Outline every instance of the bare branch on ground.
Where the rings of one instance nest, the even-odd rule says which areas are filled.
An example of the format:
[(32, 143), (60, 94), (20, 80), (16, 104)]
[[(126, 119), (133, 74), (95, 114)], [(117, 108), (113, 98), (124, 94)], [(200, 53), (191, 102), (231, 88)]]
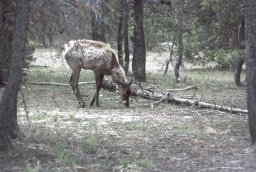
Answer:
[[(64, 86), (70, 86), (70, 84), (61, 83), (49, 82), (28, 82), (26, 83), (37, 85), (49, 85)], [(77, 84), (81, 85), (90, 84), (95, 84), (95, 81), (91, 81), (93, 82), (80, 82)]]

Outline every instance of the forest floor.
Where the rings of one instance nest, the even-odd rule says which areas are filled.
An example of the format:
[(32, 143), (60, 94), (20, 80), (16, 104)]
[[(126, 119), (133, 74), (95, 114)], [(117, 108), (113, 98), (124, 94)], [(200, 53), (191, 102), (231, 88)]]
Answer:
[[(247, 151), (250, 146), (250, 140), (247, 115), (226, 113), (214, 110), (170, 104), (164, 102), (153, 107), (151, 105), (154, 101), (137, 97), (130, 98), (130, 108), (124, 108), (119, 102), (118, 94), (101, 89), (100, 96), (100, 107), (90, 107), (89, 102), (94, 92), (95, 84), (80, 85), (80, 89), (87, 106), (84, 109), (80, 108), (70, 86), (41, 85), (31, 84), (31, 82), (43, 82), (68, 83), (70, 72), (62, 58), (54, 58), (54, 51), (37, 50), (35, 54), (37, 59), (29, 70), (26, 81), (22, 86), (22, 90), (25, 100), (19, 93), (18, 114), (18, 119), (21, 129), (27, 137), (26, 141), (13, 140), (14, 150), (7, 155), (0, 154), (0, 171), (35, 172), (42, 171), (54, 172), (58, 171), (65, 172), (103, 172), (107, 171), (118, 172), (196, 172), (252, 172), (256, 170), (255, 156)], [(186, 83), (175, 84), (173, 71), (169, 70), (167, 75), (163, 76), (162, 67), (168, 57), (168, 53), (157, 53), (149, 52), (147, 62), (147, 83), (143, 83), (144, 88), (150, 84), (158, 85), (162, 92), (167, 92), (166, 88), (182, 88), (196, 84), (199, 88), (195, 96), (202, 101), (238, 108), (246, 109), (246, 87), (236, 87), (233, 82), (233, 73), (228, 71), (221, 71), (214, 69), (194, 69), (190, 64)], [(91, 71), (81, 73), (80, 81), (91, 82), (94, 78)], [(192, 90), (179, 92), (175, 91), (169, 94), (176, 96), (188, 97), (194, 94)]]

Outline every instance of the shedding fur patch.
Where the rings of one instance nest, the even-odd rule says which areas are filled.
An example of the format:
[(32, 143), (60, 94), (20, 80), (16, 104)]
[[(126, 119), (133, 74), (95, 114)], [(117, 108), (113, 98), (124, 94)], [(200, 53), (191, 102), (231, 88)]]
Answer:
[(85, 40), (77, 40), (78, 43), (82, 46), (85, 44), (90, 44), (88, 45), (93, 46), (99, 48), (106, 48), (104, 47), (110, 48), (110, 44), (108, 44), (98, 41), (91, 40), (87, 40), (83, 39)]

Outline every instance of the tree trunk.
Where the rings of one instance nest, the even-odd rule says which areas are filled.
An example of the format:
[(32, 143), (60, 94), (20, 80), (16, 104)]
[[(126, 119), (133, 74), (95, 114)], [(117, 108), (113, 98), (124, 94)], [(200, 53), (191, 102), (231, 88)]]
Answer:
[[(239, 28), (238, 33), (238, 47), (239, 49), (243, 49), (245, 48), (244, 45), (245, 37), (244, 39), (245, 35), (245, 24), (244, 17), (242, 17)], [(239, 60), (236, 64), (235, 75), (235, 83), (237, 86), (241, 86), (243, 85), (240, 78), (243, 64), (244, 62), (244, 57), (240, 57), (242, 58), (240, 59)]]
[(92, 33), (92, 39), (94, 40), (103, 41), (101, 42), (106, 42), (105, 31), (104, 25), (103, 10), (103, 5), (101, 1), (99, 1), (95, 4), (92, 4), (94, 9), (94, 10), (91, 11), (91, 17)]
[[(238, 41), (239, 43), (238, 38), (238, 34), (239, 28), (237, 27), (238, 28), (233, 28), (232, 33), (232, 49), (236, 50), (237, 49), (239, 48), (238, 43), (239, 45)], [(235, 61), (231, 63), (230, 68), (231, 71), (234, 72), (236, 71), (237, 63), (236, 61)], [(236, 73), (234, 77), (235, 81), (236, 83)]]
[(118, 31), (118, 39), (117, 43), (118, 57), (119, 63), (122, 67), (123, 65), (123, 42), (124, 38), (123, 40), (124, 30), (124, 1), (126, 0), (121, 0), (120, 3), (120, 11), (119, 16), (120, 14), (119, 18)]
[(146, 53), (145, 42), (143, 24), (143, 0), (134, 0), (134, 8), (135, 12), (134, 21), (134, 50), (133, 55), (132, 68), (134, 76), (136, 81), (146, 81), (145, 67), (146, 61)]
[(3, 3), (4, 2), (0, 1), (0, 11), (3, 11), (0, 14), (0, 87), (4, 85), (4, 79), (2, 75), (4, 74), (2, 74), (3, 70), (3, 64), (4, 66), (3, 61), (4, 61), (3, 54), (4, 36), (3, 38), (4, 24), (4, 19), (3, 12), (4, 8)]
[(179, 10), (179, 23), (178, 38), (179, 46), (178, 50), (179, 54), (177, 61), (175, 65), (175, 71), (174, 71), (175, 73), (176, 83), (180, 82), (181, 79), (180, 78), (179, 70), (182, 63), (183, 51), (183, 44), (182, 42), (183, 38), (182, 33), (183, 35), (183, 17), (184, 9), (183, 11), (184, 5), (184, 0), (180, 0), (179, 3), (180, 3)]
[(234, 28), (232, 32), (232, 48), (234, 49), (238, 49), (239, 48), (238, 43), (239, 45), (238, 41), (239, 43), (238, 39), (238, 35), (239, 29), (238, 28)]
[(17, 96), (22, 76), (22, 71), (25, 55), (25, 49), (27, 34), (28, 12), (28, 7), (29, 3), (28, 0), (18, 0), (16, 6), (16, 23), (15, 28), (12, 45), (13, 49), (12, 57), (11, 62), (10, 73), (7, 84), (1, 99), (0, 108), (0, 150), (5, 151), (10, 150), (11, 146), (10, 138), (14, 138), (17, 136), (21, 136), (17, 122)]
[(172, 62), (172, 58), (174, 53), (174, 46), (176, 39), (176, 35), (178, 34), (175, 34), (172, 41), (172, 45), (169, 59), (166, 63), (166, 67), (164, 73), (164, 75), (166, 75), (169, 67), (169, 63)]
[(244, 62), (244, 58), (239, 59), (236, 63), (236, 67), (235, 74), (234, 78), (236, 86), (242, 86), (243, 85), (241, 81), (241, 75), (242, 67)]
[(13, 14), (15, 14), (13, 8), (13, 3), (15, 2), (2, 0), (0, 1), (1, 5), (0, 10), (1, 10), (0, 17), (0, 80), (3, 79), (0, 82), (0, 86), (2, 82), (2, 86), (3, 85), (3, 81), (5, 82), (7, 81), (8, 73), (10, 66), (10, 61), (11, 57), (12, 49), (11, 45), (13, 32), (14, 22)]
[(125, 73), (127, 76), (129, 69), (129, 58), (130, 54), (129, 49), (129, 45), (128, 30), (128, 17), (129, 11), (128, 4), (127, 0), (124, 0), (124, 34), (123, 32), (124, 36), (124, 50), (125, 54), (124, 61), (125, 59), (124, 67)]
[(252, 0), (245, 0), (245, 21), (246, 25), (245, 29), (246, 37), (246, 51), (247, 75), (247, 100), (248, 110), (249, 126), (251, 138), (252, 140), (252, 144), (256, 144), (256, 105), (256, 56), (255, 51), (256, 53), (256, 1)]

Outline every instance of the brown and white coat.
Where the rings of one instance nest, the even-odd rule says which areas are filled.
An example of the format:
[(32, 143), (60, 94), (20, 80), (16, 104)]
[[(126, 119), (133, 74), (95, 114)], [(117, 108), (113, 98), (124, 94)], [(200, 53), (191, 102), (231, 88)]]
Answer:
[(129, 107), (130, 88), (131, 82), (128, 83), (127, 78), (126, 80), (125, 74), (117, 59), (113, 49), (109, 45), (102, 42), (90, 40), (73, 40), (65, 44), (63, 48), (63, 54), (69, 67), (71, 68), (72, 72), (70, 79), (70, 84), (76, 96), (81, 107), (85, 107), (85, 104), (81, 96), (78, 85), (78, 82), (81, 69), (88, 69), (94, 71), (95, 78), (96, 84), (96, 91), (91, 101), (90, 105), (92, 106), (96, 99), (96, 105), (99, 106), (99, 91), (101, 88), (104, 75), (111, 75), (113, 81), (119, 85), (120, 90), (121, 98), (125, 106)]

